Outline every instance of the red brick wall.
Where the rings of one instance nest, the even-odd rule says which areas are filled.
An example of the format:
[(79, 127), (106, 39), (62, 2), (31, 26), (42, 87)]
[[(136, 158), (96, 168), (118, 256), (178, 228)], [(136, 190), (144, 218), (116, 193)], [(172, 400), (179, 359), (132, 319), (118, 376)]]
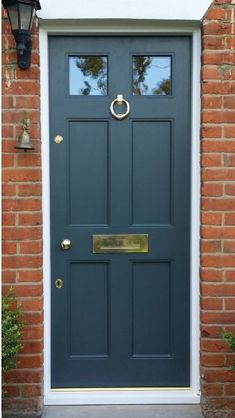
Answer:
[[(34, 25), (33, 36), (32, 67), (25, 71), (20, 70), (16, 64), (15, 44), (10, 31), (8, 20), (4, 17), (2, 28), (2, 43), (3, 55), (2, 62), (3, 66), (2, 73), (3, 80), (2, 89), (3, 96), (2, 101), (2, 150), (3, 210), (3, 272), (2, 276), (4, 291), (11, 286), (13, 286), (19, 303), (23, 308), (26, 325), (24, 332), (23, 350), (19, 357), (18, 369), (8, 372), (4, 379), (7, 392), (3, 408), (18, 411), (23, 410), (36, 411), (41, 409), (42, 377), (43, 316), (42, 281), (42, 224), (41, 201), (41, 172), (39, 90), (40, 88), (39, 75), (38, 29)], [(22, 132), (22, 121), (25, 116), (29, 117), (31, 121), (31, 137), (36, 150), (25, 153), (14, 149), (16, 139)]]
[[(235, 329), (235, 110), (235, 59), (233, 49), (235, 45), (235, 5), (233, 0), (216, 0), (209, 10), (203, 21), (202, 56), (202, 114), (201, 147), (202, 180), (201, 223), (201, 374), (202, 406), (206, 417), (231, 418), (235, 416), (235, 373), (228, 370), (232, 360), (232, 354), (221, 337), (221, 328)], [(17, 67), (14, 44), (7, 19), (3, 19), (3, 225), (4, 252), (3, 261), (3, 280), (5, 289), (12, 285), (25, 313), (27, 325), (24, 334), (24, 349), (20, 356), (18, 369), (9, 373), (6, 377), (8, 394), (5, 403), (5, 409), (37, 411), (41, 409), (42, 373), (42, 311), (43, 307), (42, 292), (42, 240), (41, 209), (41, 166), (40, 147), (38, 33), (34, 25), (32, 63), (30, 70), (22, 71)], [(31, 136), (36, 149), (25, 154), (14, 149), (15, 141), (22, 131), (22, 121), (25, 114), (31, 119)]]
[[(221, 337), (221, 328), (235, 330), (235, 50), (235, 2), (231, 0), (216, 0), (209, 10), (204, 18), (202, 28), (203, 32), (202, 43), (202, 121), (201, 138), (202, 192), (201, 205), (201, 348), (201, 377), (202, 405), (207, 417), (217, 417), (226, 418), (235, 417), (235, 373), (229, 370), (233, 356)], [(217, 409), (222, 411), (220, 415), (214, 415)]]

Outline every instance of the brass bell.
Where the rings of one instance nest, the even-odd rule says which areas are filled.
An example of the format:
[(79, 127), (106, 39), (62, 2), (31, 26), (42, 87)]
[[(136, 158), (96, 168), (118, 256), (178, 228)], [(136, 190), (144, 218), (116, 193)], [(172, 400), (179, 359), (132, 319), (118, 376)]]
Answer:
[(30, 134), (30, 119), (26, 118), (23, 121), (23, 132), (19, 137), (17, 143), (14, 148), (17, 149), (22, 149), (26, 152), (28, 150), (33, 150), (34, 148), (30, 139), (29, 132)]

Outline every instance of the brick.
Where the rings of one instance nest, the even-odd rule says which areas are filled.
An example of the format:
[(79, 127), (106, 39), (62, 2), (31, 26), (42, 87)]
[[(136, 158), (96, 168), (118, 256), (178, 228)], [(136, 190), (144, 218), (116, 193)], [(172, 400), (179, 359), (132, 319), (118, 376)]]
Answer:
[(225, 211), (234, 211), (235, 209), (235, 199), (223, 198), (219, 199), (219, 198), (214, 199), (212, 198), (202, 198), (201, 202), (201, 206), (203, 210)]
[(206, 253), (214, 253), (221, 252), (221, 241), (217, 240), (218, 241), (211, 241), (202, 240), (201, 243), (201, 252)]
[(22, 299), (19, 299), (19, 304), (24, 312), (30, 312), (39, 311), (43, 309), (43, 303), (42, 298), (33, 298), (31, 297), (30, 299), (26, 298)]
[[(39, 399), (35, 398), (27, 398), (29, 399), (23, 398), (11, 398), (13, 399), (8, 399), (3, 401), (3, 409), (6, 410), (14, 410), (20, 412), (22, 409), (24, 412), (31, 411), (37, 411), (40, 406), (40, 402)], [(23, 418), (23, 415), (20, 416)], [(31, 413), (31, 417), (33, 416)]]
[(16, 254), (17, 246), (16, 248), (16, 243), (14, 242), (3, 242), (2, 246), (2, 250), (3, 254), (8, 254), (13, 255), (11, 254)]
[[(216, 353), (218, 352), (223, 353), (227, 351), (227, 347), (226, 343), (222, 340), (216, 339), (211, 340), (209, 339), (202, 339), (201, 344), (201, 351), (210, 353), (211, 352)], [(221, 333), (221, 327), (222, 326), (216, 328), (220, 331), (218, 332)]]
[(39, 109), (40, 105), (40, 100), (39, 96), (16, 96), (15, 99), (15, 107), (19, 109), (19, 108), (28, 109)]
[(19, 397), (20, 395), (20, 390), (18, 386), (14, 385), (6, 385), (8, 384), (4, 385), (3, 386), (4, 399), (6, 397)]
[(223, 389), (224, 385), (222, 384), (215, 383), (211, 383), (209, 384), (203, 384), (202, 387), (202, 395), (207, 396), (219, 396), (223, 394)]
[(2, 282), (5, 283), (15, 283), (16, 281), (16, 271), (8, 270), (4, 271), (2, 271)]
[[(22, 121), (25, 116), (25, 110), (15, 110), (13, 111), (3, 112), (3, 116), (2, 117), (3, 123), (15, 124), (19, 124), (21, 128), (21, 134), (22, 132)], [(39, 119), (39, 114), (38, 110), (28, 110), (27, 112), (27, 116), (30, 120), (31, 124), (33, 123), (37, 123)]]
[(40, 154), (33, 154), (33, 153), (30, 155), (22, 154), (18, 154), (17, 157), (17, 166), (20, 167), (28, 167), (26, 166), (33, 167), (40, 166), (41, 162), (41, 158)]
[(202, 55), (202, 61), (203, 65), (212, 65), (217, 64), (215, 65), (221, 64), (226, 65), (224, 64), (231, 65), (229, 64), (233, 65), (235, 61), (235, 55), (233, 51), (211, 51), (207, 50), (209, 51), (204, 51)]
[(203, 126), (201, 129), (201, 134), (203, 138), (221, 138), (222, 136), (222, 128), (219, 126)]
[(223, 186), (222, 184), (214, 183), (203, 183), (202, 185), (201, 192), (202, 196), (221, 196), (223, 193)]
[(27, 325), (27, 326), (34, 325), (40, 325), (42, 323), (43, 319), (43, 314), (40, 312), (24, 312), (23, 319)]
[[(202, 148), (202, 152), (235, 152), (235, 141), (213, 141), (207, 140), (209, 141), (202, 141), (201, 148)], [(226, 127), (224, 127), (224, 130), (226, 130)]]
[(215, 66), (210, 65), (212, 66), (203, 66), (201, 72), (201, 76), (203, 80), (221, 80), (221, 72), (220, 72), (218, 67), (214, 65)]
[(228, 240), (224, 241), (224, 252), (227, 253), (234, 253), (235, 251), (235, 240), (231, 241), (226, 241)]
[(4, 227), (2, 233), (2, 235), (3, 239), (8, 240), (18, 241), (19, 240), (37, 240), (42, 238), (42, 229), (39, 227), (16, 227), (18, 228), (10, 227)]
[(225, 277), (227, 281), (235, 282), (235, 270), (229, 270), (225, 271)]
[[(224, 137), (227, 138), (235, 138), (235, 125), (231, 126), (225, 126), (224, 129)], [(231, 148), (231, 152), (233, 152), (232, 147)]]
[(226, 9), (219, 8), (215, 8), (211, 7), (207, 12), (205, 19), (210, 20), (225, 20), (227, 15), (227, 13)]
[(41, 353), (43, 349), (43, 345), (42, 341), (28, 341), (24, 340), (23, 343), (23, 347), (21, 351), (21, 353), (29, 354), (40, 353)]
[[(43, 331), (41, 326), (31, 326), (28, 328), (24, 328), (23, 333), (23, 340), (38, 340), (42, 339), (43, 335)], [(24, 345), (24, 342), (23, 343)]]
[(204, 310), (222, 310), (223, 306), (223, 302), (222, 298), (202, 298), (201, 301), (201, 308)]
[(204, 379), (209, 382), (235, 382), (235, 373), (231, 372), (233, 371), (226, 370), (214, 369), (215, 370), (209, 369), (204, 371)]
[(21, 369), (27, 369), (40, 368), (42, 365), (42, 356), (40, 355), (22, 356), (22, 355), (18, 357), (18, 368)]
[[(37, 80), (33, 81), (29, 80), (25, 81), (17, 80), (19, 81), (15, 81), (8, 85), (7, 83), (3, 83), (2, 92), (4, 94), (6, 94), (11, 95), (9, 94), (18, 95), (24, 95), (22, 96), (29, 95), (39, 95), (40, 91), (39, 86), (39, 84)], [(32, 53), (32, 59), (36, 56)], [(37, 61), (38, 63), (38, 59), (37, 57)], [(30, 61), (33, 63), (32, 60)]]
[(227, 37), (226, 40), (226, 45), (227, 49), (235, 49), (235, 38), (233, 37)]
[(41, 200), (39, 199), (28, 199), (20, 198), (17, 198), (13, 199), (4, 199), (2, 204), (4, 212), (5, 211), (31, 211), (39, 211), (41, 208)]
[(202, 312), (201, 315), (201, 321), (202, 323), (211, 324), (219, 324), (223, 325), (228, 324), (234, 324), (234, 313), (232, 312), (218, 312), (212, 311), (214, 312)]
[(228, 23), (210, 22), (208, 23), (204, 23), (203, 28), (203, 34), (206, 35), (222, 35), (231, 34), (231, 25)]
[(42, 271), (40, 270), (28, 270), (26, 271), (19, 271), (19, 276), (18, 278), (19, 282), (37, 282), (42, 281)]
[(221, 270), (215, 269), (203, 269), (202, 267), (201, 271), (201, 275), (200, 273), (201, 280), (205, 281), (214, 282), (220, 282), (222, 279), (222, 274)]
[(13, 127), (9, 125), (2, 125), (2, 138), (6, 138), (8, 139), (13, 138)]
[[(220, 213), (210, 212), (201, 212), (201, 223), (204, 225), (221, 225), (222, 223), (222, 216)], [(211, 192), (214, 190), (214, 187), (210, 188), (209, 188)], [(221, 190), (221, 185), (219, 185), (219, 190)], [(205, 186), (207, 185), (203, 185), (203, 191)], [(205, 193), (206, 195), (206, 190)], [(212, 186), (214, 186), (213, 184)], [(207, 188), (206, 189), (207, 191)], [(209, 194), (210, 196), (210, 193)], [(235, 222), (234, 223), (235, 225)]]
[(231, 284), (207, 284), (203, 283), (201, 286), (201, 292), (202, 296), (219, 297), (224, 296), (228, 296), (235, 295), (235, 285)]
[(204, 97), (202, 99), (202, 107), (205, 109), (221, 109), (222, 107), (222, 97), (216, 96), (204, 95)]
[(13, 370), (11, 371), (6, 373), (5, 376), (6, 380), (10, 383), (37, 383), (41, 382), (42, 376), (42, 372), (37, 370), (33, 371), (31, 370)]
[(19, 184), (17, 187), (18, 192), (18, 196), (24, 197), (29, 196), (29, 197), (36, 196), (41, 196), (42, 190), (42, 188), (41, 183), (35, 183), (33, 184)]
[(235, 154), (224, 154), (224, 165), (227, 166), (235, 167)]
[(201, 159), (201, 165), (205, 167), (209, 166), (210, 167), (214, 167), (221, 166), (221, 155), (219, 154), (204, 154)]
[(7, 169), (3, 171), (2, 177), (3, 181), (10, 182), (21, 182), (40, 181), (41, 179), (41, 173), (39, 169), (35, 168), (26, 169), (22, 169), (18, 168), (19, 169)]
[(226, 213), (225, 216), (225, 225), (235, 225), (235, 213)]
[(5, 225), (11, 226), (15, 225), (16, 217), (17, 216), (13, 213), (3, 213), (2, 216), (2, 224)]
[(14, 286), (14, 293), (16, 297), (21, 297), (25, 296), (26, 297), (30, 297), (41, 296), (42, 294), (42, 285), (38, 284), (32, 284), (29, 286), (25, 286), (22, 284), (18, 284)]
[(22, 387), (22, 396), (25, 397), (30, 397), (41, 396), (42, 394), (42, 390), (40, 385), (25, 385), (23, 386)]
[(230, 196), (234, 196), (235, 198), (235, 184), (228, 184), (226, 185), (225, 186), (225, 194)]
[(226, 109), (230, 109), (234, 110), (235, 106), (235, 96), (225, 96), (223, 100), (225, 110)]
[(201, 356), (201, 365), (207, 367), (215, 367), (224, 366), (225, 364), (225, 356), (222, 354), (213, 354), (207, 355), (209, 354), (205, 354)]
[(226, 180), (228, 181), (235, 180), (235, 169), (215, 169), (209, 168), (211, 169), (206, 169), (202, 170), (202, 179), (206, 181), (217, 181)]
[(10, 154), (3, 154), (2, 157), (2, 167), (13, 167), (14, 165), (14, 155)]
[(234, 315), (235, 313), (235, 297), (231, 298), (233, 297), (229, 298), (225, 298), (224, 300), (225, 306), (225, 310), (228, 311), (234, 311)]
[(41, 213), (37, 213), (37, 212), (35, 213), (29, 213), (19, 214), (19, 219), (18, 217), (19, 223), (19, 225), (29, 225), (27, 226), (34, 225), (41, 225), (42, 221), (42, 217)]
[[(202, 93), (205, 94), (235, 94), (235, 86), (233, 82), (225, 81), (223, 83), (216, 81), (204, 81), (202, 85)], [(207, 62), (211, 64), (212, 64), (214, 60), (213, 58), (212, 62)]]
[(19, 253), (22, 254), (38, 254), (42, 253), (42, 243), (41, 241), (37, 242), (38, 241), (31, 241), (33, 242), (28, 242), (20, 243), (20, 249)]
[[(30, 68), (27, 69), (27, 71), (23, 71), (17, 66), (14, 73), (15, 73), (15, 79), (18, 80), (22, 81), (23, 80), (34, 80), (38, 81), (40, 75), (38, 66), (35, 66), (31, 65)], [(18, 107), (24, 108), (24, 103), (18, 103)], [(20, 97), (23, 97), (23, 93), (22, 96)]]
[(235, 396), (235, 385), (233, 384), (226, 384), (225, 387), (225, 395), (230, 396)]
[(13, 184), (2, 184), (2, 196), (6, 196), (8, 197), (15, 196), (16, 194), (16, 186)]
[(235, 112), (231, 111), (213, 110), (209, 110), (211, 111), (203, 111), (202, 114), (202, 122), (205, 123), (233, 123), (235, 120)]
[(219, 50), (224, 48), (225, 46), (225, 37), (221, 36), (220, 37), (210, 36), (204, 36), (203, 39), (203, 49), (212, 50)]

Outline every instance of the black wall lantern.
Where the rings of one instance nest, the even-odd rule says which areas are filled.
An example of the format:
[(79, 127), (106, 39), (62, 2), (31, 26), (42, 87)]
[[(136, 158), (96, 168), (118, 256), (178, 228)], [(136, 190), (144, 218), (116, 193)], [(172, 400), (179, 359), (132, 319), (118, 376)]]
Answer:
[(26, 69), (30, 66), (31, 50), (32, 45), (31, 38), (31, 30), (35, 13), (35, 12), (41, 8), (39, 0), (2, 0), (2, 3), (7, 12), (11, 27), (14, 38), (15, 38), (17, 51), (17, 58), (18, 64), (21, 69)]

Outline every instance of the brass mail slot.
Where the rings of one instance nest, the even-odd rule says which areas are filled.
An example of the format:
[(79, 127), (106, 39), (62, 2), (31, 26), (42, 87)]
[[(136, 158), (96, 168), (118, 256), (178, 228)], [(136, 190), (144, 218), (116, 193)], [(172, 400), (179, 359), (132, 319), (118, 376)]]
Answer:
[(92, 235), (93, 241), (93, 253), (148, 253), (148, 234), (129, 234), (127, 235), (120, 234), (116, 235)]

